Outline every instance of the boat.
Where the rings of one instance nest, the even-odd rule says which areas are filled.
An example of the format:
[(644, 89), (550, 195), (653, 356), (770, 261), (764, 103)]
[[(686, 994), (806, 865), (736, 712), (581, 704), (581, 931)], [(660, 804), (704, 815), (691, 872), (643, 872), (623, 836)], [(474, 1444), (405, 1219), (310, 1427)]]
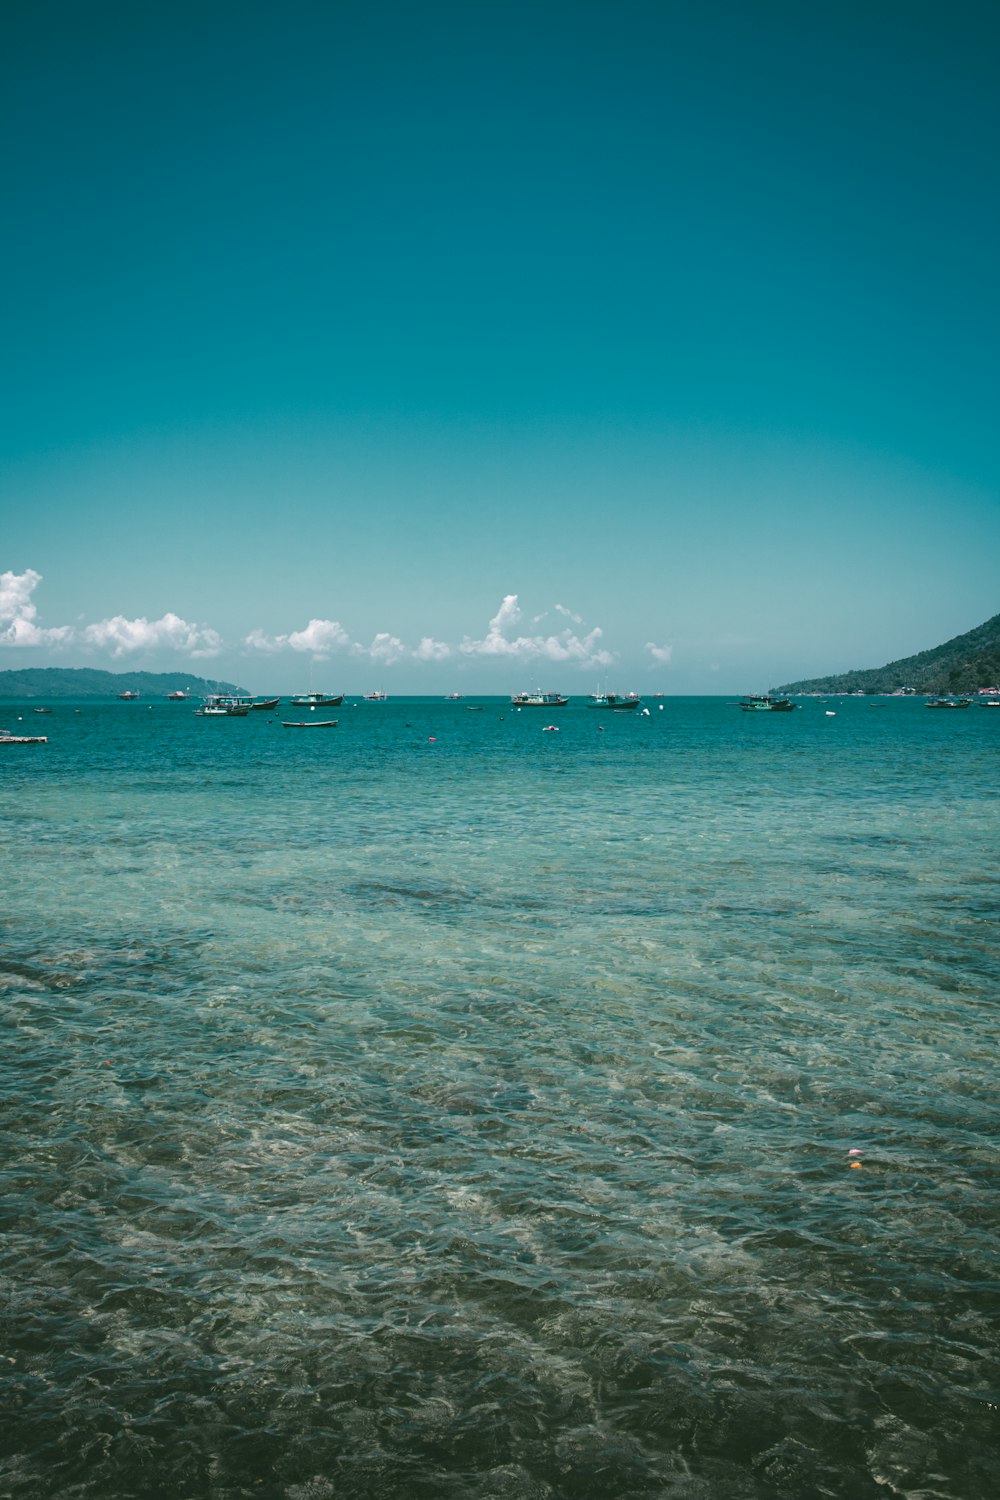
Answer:
[(511, 705), (518, 708), (529, 707), (538, 707), (549, 708), (566, 706), (569, 699), (555, 692), (533, 692), (511, 695)]
[(778, 698), (767, 695), (749, 695), (742, 700), (739, 705), (740, 709), (745, 712), (762, 712), (766, 711), (789, 712), (799, 706), (786, 698)]
[[(343, 701), (343, 694), (332, 695), (316, 692), (293, 697), (289, 700), (292, 706), (311, 708), (329, 706), (339, 707)], [(271, 706), (276, 707), (279, 702), (276, 698)]]
[(310, 720), (308, 721), (282, 721), (282, 727), (291, 728), (328, 728), (337, 727), (338, 720)]
[(47, 707), (37, 707), (32, 710), (35, 714), (49, 714), (53, 711)]
[(175, 690), (166, 695), (167, 701), (188, 701), (191, 695), (189, 691)]
[(956, 699), (943, 697), (927, 701), (926, 707), (940, 709), (961, 709), (968, 708), (971, 704), (972, 700), (968, 698), (962, 699)]
[(140, 698), (140, 693), (136, 690), (126, 690), (118, 694), (118, 699), (125, 701), (133, 701)]
[(387, 694), (382, 690), (374, 690), (364, 695), (364, 701), (371, 702), (387, 702)]
[(464, 696), (462, 693), (454, 692), (446, 695), (445, 701), (460, 701)]
[(21, 745), (38, 744), (47, 744), (47, 736), (30, 736), (14, 735), (9, 730), (0, 730), (0, 745), (5, 744), (17, 744)]
[(206, 697), (203, 702), (202, 707), (195, 711), (197, 716), (208, 717), (246, 717), (250, 710), (250, 700), (244, 698), (218, 694)]
[(589, 695), (589, 707), (611, 710), (625, 710), (639, 708), (641, 701), (639, 695), (633, 692), (623, 695), (604, 693), (594, 693)]
[(280, 696), (272, 698), (252, 701), (249, 706), (252, 711), (268, 711), (276, 709), (280, 701)]

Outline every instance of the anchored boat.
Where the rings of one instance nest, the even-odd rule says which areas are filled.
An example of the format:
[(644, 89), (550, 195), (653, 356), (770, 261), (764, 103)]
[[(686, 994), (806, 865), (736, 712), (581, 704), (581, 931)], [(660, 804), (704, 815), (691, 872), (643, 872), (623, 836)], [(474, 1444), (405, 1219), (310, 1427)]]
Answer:
[(792, 702), (787, 698), (776, 698), (769, 695), (751, 695), (744, 698), (739, 705), (740, 709), (745, 712), (786, 712), (794, 710), (798, 705)]
[(594, 693), (589, 695), (589, 706), (613, 711), (635, 709), (640, 708), (641, 700), (638, 694), (632, 692), (624, 695), (619, 695), (611, 693)]
[(529, 707), (540, 707), (549, 708), (566, 706), (569, 699), (555, 692), (533, 692), (516, 694), (511, 697), (511, 705), (518, 708)]

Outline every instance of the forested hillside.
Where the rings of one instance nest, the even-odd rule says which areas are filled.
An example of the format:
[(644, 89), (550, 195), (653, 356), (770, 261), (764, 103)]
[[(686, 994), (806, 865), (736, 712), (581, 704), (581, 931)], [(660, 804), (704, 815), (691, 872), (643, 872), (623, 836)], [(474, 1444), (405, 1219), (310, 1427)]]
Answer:
[(978, 627), (939, 646), (877, 668), (852, 670), (846, 673), (783, 684), (779, 690), (784, 693), (845, 692), (890, 693), (904, 687), (918, 693), (947, 694), (965, 694), (1000, 685), (1000, 615), (996, 615)]

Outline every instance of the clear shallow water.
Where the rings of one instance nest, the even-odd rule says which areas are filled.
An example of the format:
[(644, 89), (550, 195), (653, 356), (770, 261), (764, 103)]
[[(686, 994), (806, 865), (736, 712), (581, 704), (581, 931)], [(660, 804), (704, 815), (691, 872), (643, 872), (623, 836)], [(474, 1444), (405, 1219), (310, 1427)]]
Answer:
[(669, 700), (649, 717), (413, 700), (342, 707), (336, 731), (288, 732), (269, 716), (203, 722), (185, 705), (107, 704), (0, 710), (3, 726), (49, 734), (48, 746), (0, 751), (3, 1188), (0, 1492), (17, 1497), (706, 1497), (992, 1497), (1000, 1483), (996, 1257), (998, 712), (928, 713), (920, 702), (806, 704), (793, 715), (744, 716), (722, 700)]

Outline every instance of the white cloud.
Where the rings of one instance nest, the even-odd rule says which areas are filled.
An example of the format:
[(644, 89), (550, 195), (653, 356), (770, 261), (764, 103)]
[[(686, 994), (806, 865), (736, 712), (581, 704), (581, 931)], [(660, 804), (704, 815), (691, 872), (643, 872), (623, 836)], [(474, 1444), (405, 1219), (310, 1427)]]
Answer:
[(669, 664), (672, 659), (674, 649), (672, 645), (657, 645), (652, 642), (645, 642), (645, 649), (655, 661), (665, 664)]
[(374, 661), (389, 665), (399, 661), (406, 653), (401, 639), (386, 632), (379, 632), (374, 636), (371, 645), (367, 647), (357, 644), (352, 648), (355, 654), (368, 656)]
[(583, 617), (561, 604), (557, 603), (554, 607), (557, 612), (567, 618), (577, 625), (583, 625)]
[(193, 658), (207, 658), (217, 655), (223, 644), (221, 636), (215, 630), (189, 623), (170, 611), (157, 620), (151, 621), (142, 616), (131, 620), (120, 615), (86, 626), (82, 638), (90, 645), (103, 649), (109, 649), (115, 658), (135, 652), (166, 648), (177, 650)]
[[(615, 655), (599, 645), (603, 632), (598, 626), (582, 637), (568, 628), (557, 634), (510, 637), (504, 633), (507, 627), (514, 625), (522, 618), (516, 595), (507, 595), (489, 625), (487, 633), (481, 641), (466, 636), (459, 649), (465, 655), (481, 657), (504, 657), (520, 661), (545, 660), (561, 663), (575, 663), (582, 668), (610, 665)], [(559, 612), (576, 620), (564, 606), (557, 606)]]
[(412, 655), (415, 660), (426, 661), (440, 661), (449, 658), (452, 654), (452, 648), (445, 643), (437, 641), (431, 637), (426, 636), (421, 639), (419, 646), (413, 651)]
[(303, 630), (269, 637), (259, 629), (252, 630), (244, 639), (243, 644), (251, 649), (273, 654), (285, 650), (291, 650), (302, 653), (312, 653), (317, 659), (326, 659), (335, 648), (348, 646), (351, 638), (339, 622), (313, 618)]
[(326, 656), (334, 648), (348, 645), (349, 635), (337, 621), (317, 619), (311, 619), (304, 630), (290, 634), (287, 638), (287, 644), (292, 650)]
[(243, 639), (243, 644), (251, 649), (269, 653), (282, 649), (279, 639), (283, 642), (287, 642), (287, 637), (277, 638), (269, 638), (259, 628), (255, 628)]
[(0, 645), (19, 647), (33, 647), (68, 643), (73, 637), (73, 629), (69, 626), (44, 628), (36, 625), (37, 608), (30, 598), (43, 577), (32, 569), (28, 569), (20, 576), (11, 571), (0, 574)]

